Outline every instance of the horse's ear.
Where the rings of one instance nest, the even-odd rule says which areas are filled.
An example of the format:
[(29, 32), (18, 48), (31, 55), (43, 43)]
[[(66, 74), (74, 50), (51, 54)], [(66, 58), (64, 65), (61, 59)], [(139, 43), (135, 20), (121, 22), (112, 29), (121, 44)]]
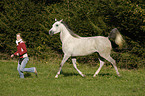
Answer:
[(62, 20), (64, 19), (60, 20), (60, 22), (64, 21)]
[(56, 17), (55, 20), (56, 21), (57, 21)]

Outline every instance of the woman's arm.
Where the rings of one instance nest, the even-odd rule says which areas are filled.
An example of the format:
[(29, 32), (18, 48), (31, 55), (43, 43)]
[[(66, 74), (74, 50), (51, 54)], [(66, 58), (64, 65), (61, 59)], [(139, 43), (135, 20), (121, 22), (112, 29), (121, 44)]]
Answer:
[(18, 51), (11, 55), (11, 58), (15, 56), (14, 55), (20, 56), (19, 55)]
[(17, 51), (13, 54), (18, 56), (19, 52), (18, 54), (18, 51)]

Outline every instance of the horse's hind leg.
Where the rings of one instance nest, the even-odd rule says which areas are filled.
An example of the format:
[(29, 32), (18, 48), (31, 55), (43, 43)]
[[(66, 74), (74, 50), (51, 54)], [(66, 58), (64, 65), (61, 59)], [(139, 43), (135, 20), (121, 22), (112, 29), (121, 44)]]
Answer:
[(76, 58), (73, 58), (72, 61), (74, 67), (79, 73), (82, 77), (85, 77), (84, 73), (83, 75), (82, 72), (77, 68), (76, 63)]
[(115, 60), (110, 56), (104, 59), (108, 60), (110, 63), (111, 61), (111, 63), (115, 69), (118, 76), (120, 76), (120, 75), (117, 68)]
[(100, 64), (100, 66), (93, 76), (94, 77), (96, 77), (96, 74), (97, 76), (103, 66), (105, 62), (100, 59), (99, 58)]
[(66, 55), (64, 55), (63, 60), (61, 62), (59, 70), (56, 75), (55, 78), (58, 78), (58, 74), (59, 75), (62, 68), (64, 64), (70, 56)]

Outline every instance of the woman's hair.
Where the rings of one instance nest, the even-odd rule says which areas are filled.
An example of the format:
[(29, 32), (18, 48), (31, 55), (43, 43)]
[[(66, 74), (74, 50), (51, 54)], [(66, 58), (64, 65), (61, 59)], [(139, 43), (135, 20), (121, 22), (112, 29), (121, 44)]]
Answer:
[(20, 37), (22, 40), (21, 33), (17, 33), (16, 36), (19, 35), (20, 35)]
[[(22, 40), (23, 40), (22, 35), (21, 37), (21, 33), (17, 33), (16, 36), (19, 35)], [(24, 41), (22, 42), (26, 43), (26, 41)]]

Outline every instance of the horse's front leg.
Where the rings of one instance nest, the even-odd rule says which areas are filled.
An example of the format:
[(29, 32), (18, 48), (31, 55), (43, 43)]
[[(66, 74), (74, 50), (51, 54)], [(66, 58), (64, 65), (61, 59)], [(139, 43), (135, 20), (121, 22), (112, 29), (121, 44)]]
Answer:
[(60, 75), (60, 71), (61, 71), (64, 64), (70, 56), (65, 54), (62, 61), (61, 62), (59, 70), (56, 75), (55, 78), (58, 78), (59, 73)]
[(77, 70), (82, 77), (85, 77), (84, 73), (83, 75), (82, 72), (77, 68), (76, 63), (76, 58), (73, 58), (72, 60), (74, 68)]

